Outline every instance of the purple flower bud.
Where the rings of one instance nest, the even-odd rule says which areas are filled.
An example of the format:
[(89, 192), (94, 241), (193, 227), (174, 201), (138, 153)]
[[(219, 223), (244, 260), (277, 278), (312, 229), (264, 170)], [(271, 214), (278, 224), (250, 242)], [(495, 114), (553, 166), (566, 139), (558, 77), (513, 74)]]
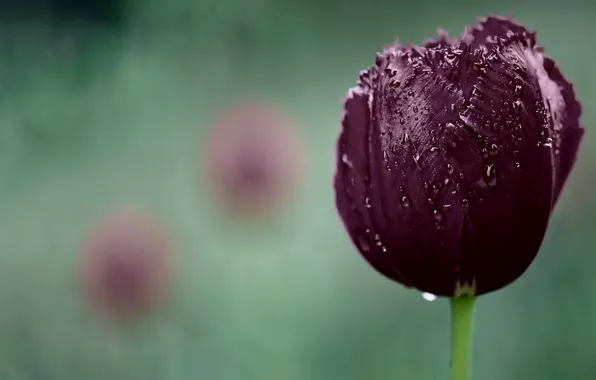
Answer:
[(359, 74), (358, 86), (348, 91), (337, 149), (337, 169), (334, 182), (338, 211), (352, 240), (367, 261), (382, 274), (406, 286), (437, 295), (451, 297), (466, 291), (478, 295), (499, 289), (513, 282), (528, 268), (540, 248), (551, 213), (574, 163), (584, 130), (579, 123), (581, 108), (571, 84), (565, 79), (557, 66), (536, 43), (535, 34), (508, 18), (489, 17), (466, 29), (460, 40), (448, 38), (445, 33), (421, 47), (393, 44), (377, 55), (375, 65)]
[(85, 241), (79, 264), (79, 279), (84, 293), (94, 308), (102, 314), (119, 319), (128, 319), (139, 315), (154, 307), (165, 291), (171, 274), (172, 259), (168, 240), (161, 226), (148, 215), (132, 210), (121, 210), (106, 215), (91, 229)]

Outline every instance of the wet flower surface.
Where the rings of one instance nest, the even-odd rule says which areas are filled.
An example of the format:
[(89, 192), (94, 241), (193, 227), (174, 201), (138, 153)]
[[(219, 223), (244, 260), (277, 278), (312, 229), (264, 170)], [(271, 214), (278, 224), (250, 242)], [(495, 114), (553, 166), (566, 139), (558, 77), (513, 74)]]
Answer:
[(95, 309), (108, 316), (119, 318), (135, 317), (151, 309), (160, 299), (170, 276), (171, 260), (169, 243), (161, 226), (150, 215), (132, 209), (115, 211), (101, 219), (90, 231), (86, 239), (81, 255), (79, 275), (84, 292)]
[(259, 214), (273, 210), (288, 197), (299, 181), (302, 167), (302, 153), (298, 137), (293, 124), (276, 106), (255, 101), (245, 101), (233, 105), (219, 116), (215, 122), (205, 148), (204, 162), (208, 180), (218, 197), (227, 208), (235, 212)]
[(337, 151), (337, 168), (334, 182), (338, 211), (351, 238), (366, 260), (382, 274), (406, 286), (437, 295), (450, 297), (466, 292), (478, 295), (499, 289), (513, 282), (528, 268), (540, 248), (551, 214), (574, 163), (583, 132), (579, 122), (581, 107), (575, 97), (573, 87), (564, 77), (555, 63), (536, 42), (536, 34), (511, 20), (499, 17), (488, 17), (465, 29), (461, 39), (451, 39), (442, 31), (437, 39), (427, 41), (422, 47), (393, 44), (377, 55), (375, 65), (360, 73), (358, 85), (347, 93)]

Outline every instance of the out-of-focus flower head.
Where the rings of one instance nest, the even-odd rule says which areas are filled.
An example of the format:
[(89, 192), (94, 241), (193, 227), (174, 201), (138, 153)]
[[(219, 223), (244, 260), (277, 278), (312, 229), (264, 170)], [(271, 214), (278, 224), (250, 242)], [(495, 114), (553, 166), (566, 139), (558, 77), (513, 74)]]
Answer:
[(288, 198), (299, 183), (303, 162), (302, 147), (295, 126), (281, 110), (273, 105), (255, 101), (244, 101), (233, 105), (223, 111), (215, 121), (205, 144), (202, 158), (208, 181), (217, 197), (221, 200), (227, 209), (237, 213), (261, 214), (273, 211)]
[(116, 210), (107, 214), (93, 225), (85, 239), (80, 256), (78, 276), (84, 294), (94, 309), (104, 315), (120, 319), (130, 319), (153, 309), (161, 299), (170, 280), (172, 269), (172, 254), (169, 240), (162, 226), (150, 214), (130, 208)]

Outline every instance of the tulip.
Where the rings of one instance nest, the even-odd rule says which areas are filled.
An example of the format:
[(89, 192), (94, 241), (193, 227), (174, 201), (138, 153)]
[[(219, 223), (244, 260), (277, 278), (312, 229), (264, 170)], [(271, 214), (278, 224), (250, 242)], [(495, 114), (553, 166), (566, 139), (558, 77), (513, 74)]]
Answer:
[(294, 124), (278, 107), (258, 101), (245, 101), (230, 105), (216, 119), (204, 146), (202, 159), (208, 183), (223, 205), (232, 213), (257, 216), (266, 215), (280, 207), (293, 193), (300, 181), (303, 163), (301, 142)]
[(161, 225), (149, 215), (140, 211), (129, 209), (114, 211), (104, 216), (91, 228), (86, 237), (80, 257), (78, 273), (83, 292), (95, 310), (107, 317), (122, 321), (132, 320), (154, 308), (163, 295), (170, 278), (172, 260), (169, 241)]
[[(338, 212), (351, 239), (364, 258), (381, 274), (407, 287), (451, 299), (455, 356), (469, 350), (468, 340), (475, 297), (500, 289), (512, 283), (524, 273), (538, 253), (551, 215), (574, 164), (584, 130), (580, 124), (581, 105), (576, 99), (572, 84), (564, 78), (559, 68), (536, 42), (536, 34), (510, 19), (491, 16), (466, 29), (460, 39), (450, 38), (444, 31), (421, 47), (395, 43), (377, 55), (375, 65), (360, 73), (357, 86), (349, 90), (345, 100), (341, 131), (337, 145), (337, 165), (334, 183)], [(458, 365), (453, 378), (467, 378), (467, 365)]]

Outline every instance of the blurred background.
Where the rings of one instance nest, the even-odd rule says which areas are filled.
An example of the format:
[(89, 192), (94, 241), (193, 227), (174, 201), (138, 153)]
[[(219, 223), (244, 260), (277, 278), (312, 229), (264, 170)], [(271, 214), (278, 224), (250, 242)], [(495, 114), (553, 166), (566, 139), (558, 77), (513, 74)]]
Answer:
[[(596, 121), (596, 74), (593, 67), (596, 6), (589, 1), (480, 1), (230, 0), (2, 0), (0, 7), (0, 372), (0, 379), (230, 380), (447, 379), (449, 336), (448, 303), (441, 299), (432, 302), (381, 277), (360, 258), (347, 237), (335, 211), (331, 182), (343, 94), (355, 84), (358, 71), (373, 64), (375, 52), (395, 39), (419, 44), (441, 27), (456, 36), (477, 17), (491, 13), (509, 14), (539, 33), (538, 39), (571, 79), (584, 106), (583, 123), (587, 131), (577, 165), (555, 212), (541, 253), (525, 276), (508, 288), (480, 299), (476, 321), (474, 379), (593, 379), (596, 373), (596, 256), (594, 251), (596, 220), (596, 140), (591, 128)], [(105, 214), (131, 204), (151, 214), (167, 234), (171, 247), (164, 257), (171, 262), (171, 280), (156, 307), (126, 322), (97, 313), (80, 287), (78, 264), (88, 231)], [(203, 167), (213, 164), (203, 155), (219, 114), (245, 98), (268, 104), (287, 120), (293, 132), (278, 138), (296, 172), (281, 171), (278, 180), (294, 184), (276, 210), (239, 212), (216, 196)], [(275, 133), (263, 132), (277, 143)]]

